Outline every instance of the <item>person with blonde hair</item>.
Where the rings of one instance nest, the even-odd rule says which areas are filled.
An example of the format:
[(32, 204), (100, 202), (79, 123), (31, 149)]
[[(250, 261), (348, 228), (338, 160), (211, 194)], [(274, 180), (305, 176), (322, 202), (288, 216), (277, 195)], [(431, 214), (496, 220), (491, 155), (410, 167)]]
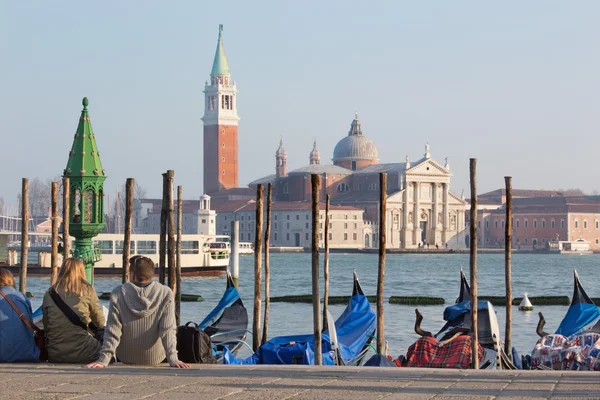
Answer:
[(23, 317), (30, 321), (32, 320), (32, 309), (29, 299), (21, 293), (16, 290), (12, 273), (6, 269), (0, 267), (0, 363), (19, 362), (38, 362), (39, 350), (35, 344), (34, 337), (34, 332), (26, 324), (22, 319)]
[(88, 363), (97, 359), (101, 348), (101, 342), (95, 336), (97, 330), (104, 327), (105, 319), (95, 290), (86, 280), (84, 264), (81, 260), (73, 258), (66, 258), (62, 264), (55, 284), (45, 293), (42, 306), (44, 327), (46, 332), (46, 342), (48, 353), (48, 361), (53, 362), (76, 363)]

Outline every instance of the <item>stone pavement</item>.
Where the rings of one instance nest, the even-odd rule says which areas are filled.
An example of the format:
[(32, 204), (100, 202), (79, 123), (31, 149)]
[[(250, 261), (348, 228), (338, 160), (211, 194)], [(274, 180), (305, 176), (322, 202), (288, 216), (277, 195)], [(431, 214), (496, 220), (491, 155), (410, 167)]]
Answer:
[(191, 370), (179, 370), (166, 367), (133, 367), (114, 365), (106, 369), (86, 370), (77, 365), (33, 364), (0, 364), (0, 399), (22, 400), (45, 399), (83, 399), (87, 400), (120, 399), (224, 399), (228, 400), (315, 399), (436, 399), (463, 399), (526, 398), (531, 399), (558, 398), (600, 398), (600, 372), (508, 371), (487, 371), (352, 367), (195, 365)]

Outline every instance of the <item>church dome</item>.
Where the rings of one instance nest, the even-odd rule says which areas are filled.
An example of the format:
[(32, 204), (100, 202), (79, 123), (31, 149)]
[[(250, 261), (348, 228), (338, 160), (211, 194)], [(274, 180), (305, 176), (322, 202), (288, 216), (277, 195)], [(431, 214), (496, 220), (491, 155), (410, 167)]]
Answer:
[(343, 160), (358, 161), (364, 160), (369, 161), (378, 161), (378, 151), (374, 143), (362, 133), (360, 122), (358, 119), (358, 115), (356, 114), (355, 119), (352, 121), (351, 128), (347, 136), (338, 142), (334, 149), (333, 158), (334, 162)]

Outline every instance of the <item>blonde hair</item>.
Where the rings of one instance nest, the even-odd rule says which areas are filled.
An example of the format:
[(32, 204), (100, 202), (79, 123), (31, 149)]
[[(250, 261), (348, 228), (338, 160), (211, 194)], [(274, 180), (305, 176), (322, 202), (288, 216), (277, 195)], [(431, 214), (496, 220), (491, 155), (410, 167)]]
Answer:
[(92, 286), (86, 281), (85, 269), (82, 260), (74, 258), (66, 258), (64, 261), (60, 269), (56, 282), (52, 287), (57, 291), (60, 290), (67, 294), (73, 294), (79, 296), (86, 294), (93, 290)]
[(10, 271), (4, 268), (0, 268), (0, 287), (10, 286), (14, 288), (15, 288), (15, 284), (14, 280), (13, 275)]

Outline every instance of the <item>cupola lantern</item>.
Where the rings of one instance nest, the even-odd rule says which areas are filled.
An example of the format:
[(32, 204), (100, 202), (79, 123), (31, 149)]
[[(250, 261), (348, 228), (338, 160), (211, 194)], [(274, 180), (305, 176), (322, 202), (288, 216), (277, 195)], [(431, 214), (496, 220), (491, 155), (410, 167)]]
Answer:
[(70, 234), (76, 239), (73, 256), (80, 259), (84, 262), (87, 281), (93, 285), (93, 269), (94, 263), (100, 260), (100, 253), (93, 248), (92, 238), (102, 232), (105, 226), (104, 213), (104, 196), (103, 185), (106, 178), (100, 159), (100, 154), (97, 147), (87, 107), (90, 101), (85, 96), (82, 101), (83, 107), (65, 170), (63, 176), (69, 178), (70, 184)]

